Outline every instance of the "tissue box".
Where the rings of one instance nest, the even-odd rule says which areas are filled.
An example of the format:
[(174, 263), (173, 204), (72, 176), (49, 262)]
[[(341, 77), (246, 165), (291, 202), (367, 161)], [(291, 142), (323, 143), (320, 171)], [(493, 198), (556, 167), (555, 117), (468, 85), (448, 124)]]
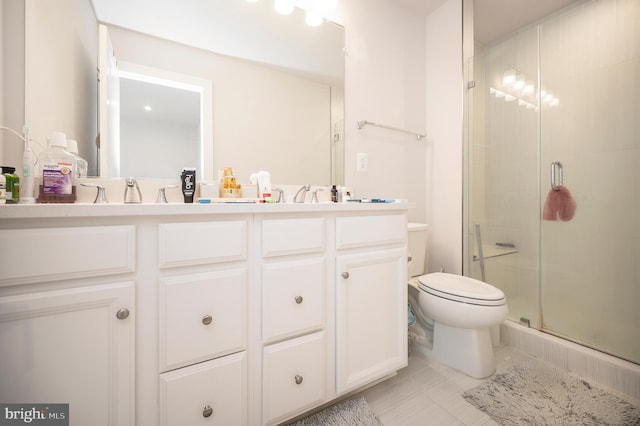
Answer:
[(200, 198), (216, 198), (220, 197), (220, 186), (219, 182), (200, 182)]
[(243, 184), (241, 185), (242, 191), (242, 196), (245, 198), (258, 198), (258, 189), (257, 184)]

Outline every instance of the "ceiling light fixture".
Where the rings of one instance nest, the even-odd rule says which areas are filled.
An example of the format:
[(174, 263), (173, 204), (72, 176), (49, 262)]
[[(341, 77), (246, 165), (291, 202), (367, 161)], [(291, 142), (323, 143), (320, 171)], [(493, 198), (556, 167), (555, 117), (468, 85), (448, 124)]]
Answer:
[(502, 82), (503, 86), (507, 87), (511, 87), (516, 81), (516, 74), (514, 70), (512, 69), (508, 69), (510, 70), (505, 71), (503, 75), (503, 79)]
[(323, 22), (323, 17), (313, 12), (309, 11), (307, 11), (305, 15), (305, 21), (307, 25), (312, 27), (316, 27), (322, 24)]
[(282, 15), (289, 15), (293, 12), (294, 8), (294, 1), (292, 0), (275, 0), (274, 4), (274, 8), (276, 12)]
[(513, 89), (517, 91), (518, 91), (522, 90), (525, 86), (525, 80), (523, 75), (519, 75), (518, 74), (517, 79), (513, 84)]
[(522, 94), (525, 95), (532, 95), (534, 92), (534, 84), (531, 82), (529, 81), (528, 80), (522, 90)]

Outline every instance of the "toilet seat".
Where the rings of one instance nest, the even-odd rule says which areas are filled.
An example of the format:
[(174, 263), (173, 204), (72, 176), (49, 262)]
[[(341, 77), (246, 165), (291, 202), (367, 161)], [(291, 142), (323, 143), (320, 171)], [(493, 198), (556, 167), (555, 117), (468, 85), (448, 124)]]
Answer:
[(456, 302), (484, 306), (500, 306), (506, 304), (506, 299), (504, 293), (498, 289), (484, 282), (467, 277), (443, 273), (432, 273), (418, 277), (418, 288), (432, 295)]

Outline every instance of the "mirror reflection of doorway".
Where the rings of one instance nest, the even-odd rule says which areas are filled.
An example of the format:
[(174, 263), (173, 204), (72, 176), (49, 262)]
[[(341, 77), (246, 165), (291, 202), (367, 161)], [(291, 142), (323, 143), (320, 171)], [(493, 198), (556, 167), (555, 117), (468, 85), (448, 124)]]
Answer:
[(117, 60), (107, 27), (100, 24), (99, 39), (100, 45), (99, 68), (99, 172), (101, 177), (119, 177), (179, 179), (182, 167), (196, 167), (198, 180), (213, 179), (213, 169), (211, 162), (205, 163), (204, 158), (212, 158), (213, 109), (212, 84), (210, 80), (129, 62)]
[(201, 93), (194, 88), (177, 87), (176, 84), (166, 85), (158, 81), (144, 81), (144, 76), (138, 75), (133, 79), (121, 73), (120, 84), (120, 172), (122, 176), (131, 176), (135, 177), (154, 176), (158, 178), (177, 179), (183, 167), (196, 167), (198, 176), (202, 176)]

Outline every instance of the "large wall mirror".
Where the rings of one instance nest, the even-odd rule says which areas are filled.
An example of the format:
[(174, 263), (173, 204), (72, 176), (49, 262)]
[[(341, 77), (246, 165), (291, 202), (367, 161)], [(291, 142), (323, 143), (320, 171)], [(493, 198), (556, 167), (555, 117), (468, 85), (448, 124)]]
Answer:
[[(177, 178), (183, 166), (198, 167), (199, 180), (214, 180), (220, 168), (232, 166), (240, 182), (247, 182), (250, 174), (263, 167), (270, 170), (274, 183), (327, 185), (344, 183), (344, 29), (327, 19), (318, 27), (306, 26), (304, 11), (297, 9), (289, 16), (276, 14), (271, 0), (261, 0), (255, 3), (244, 0), (162, 0), (151, 2), (143, 0), (58, 0), (50, 5), (38, 0), (25, 0), (25, 55), (27, 59), (25, 66), (25, 120), (42, 146), (51, 130), (63, 131), (78, 141), (80, 154), (90, 162), (90, 175), (106, 177)], [(99, 85), (96, 76), (96, 67), (100, 68)]]

